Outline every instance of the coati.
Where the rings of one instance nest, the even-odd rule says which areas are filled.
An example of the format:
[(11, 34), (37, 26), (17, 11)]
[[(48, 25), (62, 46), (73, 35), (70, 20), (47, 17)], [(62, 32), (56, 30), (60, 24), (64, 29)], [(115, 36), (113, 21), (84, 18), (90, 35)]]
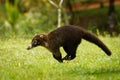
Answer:
[[(84, 39), (90, 42), (95, 44), (99, 47), (109, 56), (111, 55), (111, 52), (104, 43), (93, 34), (79, 27), (71, 25), (67, 25), (69, 26), (63, 26), (52, 31), (47, 34), (34, 35), (36, 36), (33, 38), (30, 46), (28, 46), (27, 50), (31, 50), (30, 49), (38, 46), (42, 46), (46, 48), (50, 51), (51, 51), (54, 58), (60, 62), (63, 62), (63, 60), (71, 60), (75, 58), (76, 56), (76, 50), (78, 46), (81, 42), (81, 39)], [(60, 47), (64, 47), (63, 48), (67, 54), (63, 59), (61, 53), (59, 49)]]

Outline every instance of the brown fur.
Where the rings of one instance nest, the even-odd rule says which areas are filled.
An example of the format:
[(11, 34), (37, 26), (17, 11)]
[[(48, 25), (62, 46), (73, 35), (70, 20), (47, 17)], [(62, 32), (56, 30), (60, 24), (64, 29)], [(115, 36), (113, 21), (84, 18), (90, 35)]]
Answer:
[[(47, 34), (44, 34), (36, 35), (33, 39), (31, 44), (32, 45), (27, 48), (28, 50), (32, 48), (40, 45), (47, 48), (48, 50), (52, 52), (54, 58), (60, 62), (63, 62), (63, 60), (71, 60), (75, 58), (76, 56), (76, 52), (77, 48), (81, 41), (81, 39), (84, 39), (95, 44), (101, 48), (107, 55), (111, 55), (111, 51), (107, 48), (103, 42), (101, 41), (94, 35), (79, 27), (73, 26), (74, 25), (71, 25), (67, 26), (63, 26), (54, 30)], [(63, 59), (61, 53), (59, 49), (60, 47), (64, 47), (63, 48), (67, 54)]]

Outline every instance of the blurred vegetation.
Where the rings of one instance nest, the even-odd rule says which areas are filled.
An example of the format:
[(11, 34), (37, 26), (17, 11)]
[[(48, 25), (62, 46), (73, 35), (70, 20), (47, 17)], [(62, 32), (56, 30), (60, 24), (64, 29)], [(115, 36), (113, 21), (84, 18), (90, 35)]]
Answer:
[[(29, 0), (23, 1), (25, 0), (15, 0), (15, 4), (13, 5), (7, 1), (4, 3), (6, 4), (0, 5), (0, 19), (1, 17), (0, 22), (0, 36), (7, 36), (5, 37), (13, 36), (15, 34), (19, 36), (29, 34), (33, 34), (43, 32), (45, 32), (53, 28), (54, 26), (55, 28), (57, 17), (56, 10), (54, 10), (54, 6), (53, 8), (46, 0), (34, 0), (36, 1)], [(37, 5), (36, 4), (39, 5), (40, 6), (35, 6)], [(35, 4), (33, 3), (37, 3)], [(37, 2), (38, 1), (40, 2)], [(31, 9), (28, 9), (29, 8)]]
[[(15, 35), (20, 36), (29, 35), (37, 33), (47, 32), (51, 30), (52, 30), (57, 27), (57, 11), (55, 7), (50, 4), (48, 0), (12, 0), (0, 0), (4, 2), (0, 3), (0, 37), (12, 37)], [(108, 7), (103, 7), (105, 8), (91, 9), (86, 9), (78, 11), (74, 11), (75, 17), (73, 21), (74, 21), (74, 25), (79, 25), (83, 27), (91, 30), (92, 32), (97, 33), (100, 31), (98, 30), (104, 31), (102, 30), (106, 31), (107, 28), (105, 27), (106, 25), (107, 19)], [(66, 24), (66, 20), (69, 24), (71, 18), (70, 13), (70, 12), (66, 10), (66, 8), (67, 4), (65, 0), (63, 3), (62, 12), (62, 25)], [(120, 5), (116, 6), (116, 13), (115, 17), (117, 21), (118, 22), (116, 28), (115, 26), (115, 31), (120, 32), (120, 9)], [(86, 0), (75, 0), (70, 2), (75, 3), (79, 3), (77, 2), (86, 3), (84, 2), (90, 3), (95, 1), (97, 0), (90, 0), (92, 1)], [(59, 3), (59, 0), (53, 0), (56, 4)], [(88, 17), (90, 19), (87, 21)], [(100, 16), (101, 14), (102, 16), (102, 17)], [(83, 21), (85, 22), (82, 22)]]
[[(74, 22), (75, 25), (78, 25), (83, 26), (83, 27), (88, 29), (93, 32), (97, 34), (98, 29), (100, 33), (104, 35), (104, 32), (106, 34), (108, 30), (108, 24), (107, 26), (108, 18), (108, 7), (103, 7), (105, 8), (91, 9), (93, 10), (89, 9), (82, 10), (80, 11), (76, 11), (75, 13), (75, 17), (74, 17), (76, 20)], [(114, 30), (113, 34), (119, 34), (120, 32), (120, 5), (116, 5), (118, 6), (115, 6), (116, 10), (115, 17), (115, 19), (117, 23), (115, 27), (114, 26)]]

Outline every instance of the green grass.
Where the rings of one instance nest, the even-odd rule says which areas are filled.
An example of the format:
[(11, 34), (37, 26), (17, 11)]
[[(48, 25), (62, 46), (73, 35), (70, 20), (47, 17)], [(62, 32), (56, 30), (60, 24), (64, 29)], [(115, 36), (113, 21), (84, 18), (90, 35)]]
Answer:
[[(93, 44), (90, 43), (83, 40), (81, 46), (80, 44), (77, 50), (77, 56), (74, 60), (70, 61), (64, 61), (64, 63), (59, 63), (54, 59), (53, 58), (51, 53), (46, 49), (42, 47), (38, 47), (33, 49), (29, 51), (26, 50), (26, 48), (31, 41), (31, 39), (18, 38), (8, 39), (0, 39), (0, 80), (119, 80), (120, 78), (120, 37), (116, 37), (112, 38), (108, 37), (100, 37), (100, 38), (111, 50), (113, 54), (110, 57), (105, 54), (102, 50)], [(63, 54), (64, 57), (65, 55), (65, 53), (61, 47), (61, 50)]]

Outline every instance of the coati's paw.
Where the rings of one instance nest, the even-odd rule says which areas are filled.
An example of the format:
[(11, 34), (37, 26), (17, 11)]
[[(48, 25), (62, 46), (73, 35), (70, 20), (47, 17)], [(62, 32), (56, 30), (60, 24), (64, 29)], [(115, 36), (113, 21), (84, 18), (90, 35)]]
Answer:
[(61, 60), (71, 60), (71, 56), (66, 56)]

